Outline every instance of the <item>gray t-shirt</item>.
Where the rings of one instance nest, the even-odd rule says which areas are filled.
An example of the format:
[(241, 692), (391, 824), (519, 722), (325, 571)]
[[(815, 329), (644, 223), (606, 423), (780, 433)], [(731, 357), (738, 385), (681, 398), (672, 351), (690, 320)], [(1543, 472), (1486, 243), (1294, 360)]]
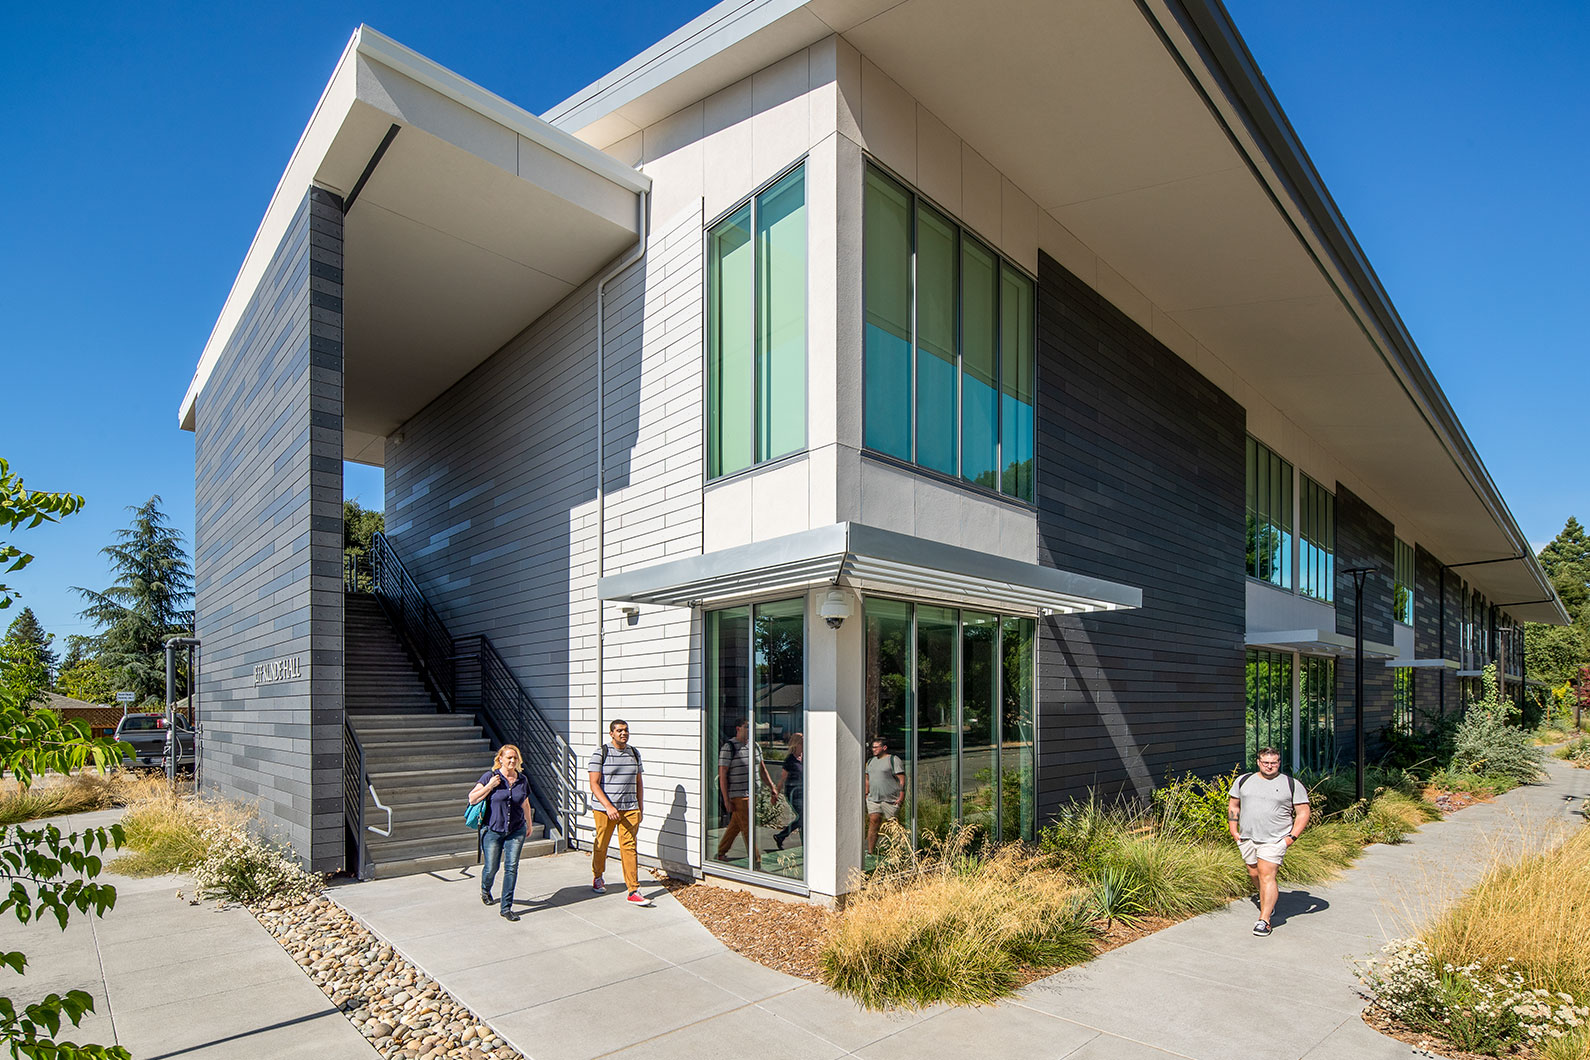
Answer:
[(720, 748), (718, 763), (720, 768), (728, 770), (727, 776), (728, 798), (744, 798), (749, 796), (750, 788), (750, 773), (753, 766), (753, 754), (755, 765), (761, 765), (763, 758), (759, 747), (754, 749), (750, 743), (740, 743), (732, 739), (725, 742)]
[(865, 772), (867, 783), (867, 800), (888, 803), (895, 802), (903, 788), (898, 776), (904, 773), (903, 763), (897, 754), (887, 753), (883, 755), (873, 757), (866, 763)]
[[(593, 752), (588, 765), (588, 771), (601, 773), (602, 790), (615, 808), (622, 811), (640, 808), (637, 793), (638, 779), (643, 771), (638, 753), (632, 746), (620, 751), (606, 743)], [(598, 812), (604, 812), (598, 800), (592, 809)]]
[(1294, 819), (1293, 806), (1309, 804), (1307, 787), (1282, 773), (1269, 781), (1255, 771), (1233, 784), (1229, 796), (1240, 800), (1239, 834), (1241, 838), (1267, 844), (1279, 842), (1291, 831)]

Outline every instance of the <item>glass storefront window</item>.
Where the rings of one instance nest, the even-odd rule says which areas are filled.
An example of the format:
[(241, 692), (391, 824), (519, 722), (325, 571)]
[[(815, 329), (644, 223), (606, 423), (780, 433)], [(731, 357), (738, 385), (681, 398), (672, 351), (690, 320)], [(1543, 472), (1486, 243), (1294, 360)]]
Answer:
[(804, 819), (804, 599), (711, 611), (706, 615), (706, 640), (708, 803), (707, 860), (735, 868), (804, 881)]
[(1035, 833), (1034, 620), (873, 598), (866, 601), (864, 611), (867, 632), (866, 709), (867, 739), (881, 736), (906, 773), (906, 796), (897, 819), (915, 841), (945, 833), (957, 822), (1007, 840), (1032, 839)]
[(1281, 752), (1283, 762), (1290, 763), (1293, 759), (1293, 658), (1292, 654), (1270, 651), (1248, 650), (1246, 654), (1246, 708), (1244, 769), (1255, 769), (1258, 750), (1272, 746)]
[(1336, 666), (1334, 658), (1302, 657), (1300, 665), (1300, 764), (1305, 768), (1323, 771), (1333, 768), (1336, 763), (1335, 730), (1335, 698)]

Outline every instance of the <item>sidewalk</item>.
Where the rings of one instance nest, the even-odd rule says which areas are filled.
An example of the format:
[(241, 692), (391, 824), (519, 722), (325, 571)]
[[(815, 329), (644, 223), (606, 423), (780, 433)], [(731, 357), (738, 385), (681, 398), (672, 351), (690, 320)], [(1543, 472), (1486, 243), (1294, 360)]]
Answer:
[[(17, 1002), (32, 1002), (50, 993), (82, 988), (93, 996), (96, 1010), (79, 1027), (63, 1026), (60, 1039), (128, 1048), (136, 1060), (374, 1060), (378, 1054), (245, 908), (217, 911), (212, 903), (192, 907), (173, 894), (192, 885), (175, 876), (136, 880), (108, 873), (99, 879), (117, 886), (116, 906), (101, 919), (74, 912), (64, 933), (53, 920), (21, 926), (10, 913), (0, 919), (0, 949), (23, 951), (30, 958), (26, 976), (0, 969), (7, 993)], [(115, 822), (121, 811), (106, 811), (51, 820), (64, 830), (73, 831)]]
[(533, 1060), (583, 1060), (612, 1056), (662, 1060), (755, 1055), (766, 1060), (815, 1060), (852, 1055), (883, 1060), (985, 1053), (1090, 1060), (1158, 1060), (1165, 1057), (1388, 1058), (1418, 1055), (1364, 1026), (1349, 959), (1368, 955), (1475, 881), (1494, 843), (1515, 843), (1524, 832), (1584, 815), (1590, 773), (1553, 763), (1549, 780), (1427, 826), (1402, 846), (1373, 846), (1345, 876), (1328, 886), (1284, 893), (1272, 938), (1252, 937), (1253, 908), (1245, 901), (1180, 924), (1040, 982), (999, 1006), (902, 1014), (872, 1014), (815, 984), (776, 973), (729, 951), (658, 886), (642, 888), (658, 900), (655, 909), (631, 908), (619, 887), (600, 897), (589, 893), (588, 860), (578, 853), (525, 861), (517, 885), (522, 922), (508, 925), (478, 901), (475, 872), (405, 878), (336, 887), (331, 895)]

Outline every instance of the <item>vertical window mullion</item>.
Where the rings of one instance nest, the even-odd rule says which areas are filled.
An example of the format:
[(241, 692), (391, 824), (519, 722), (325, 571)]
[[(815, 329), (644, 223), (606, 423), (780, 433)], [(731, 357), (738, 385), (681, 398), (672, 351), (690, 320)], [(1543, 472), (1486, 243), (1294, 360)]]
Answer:
[(918, 367), (919, 347), (918, 324), (918, 291), (917, 258), (919, 242), (918, 235), (918, 221), (919, 213), (917, 196), (913, 192), (909, 197), (909, 266), (910, 372), (909, 391), (910, 413), (910, 458), (913, 463), (918, 461), (917, 433), (918, 429)]

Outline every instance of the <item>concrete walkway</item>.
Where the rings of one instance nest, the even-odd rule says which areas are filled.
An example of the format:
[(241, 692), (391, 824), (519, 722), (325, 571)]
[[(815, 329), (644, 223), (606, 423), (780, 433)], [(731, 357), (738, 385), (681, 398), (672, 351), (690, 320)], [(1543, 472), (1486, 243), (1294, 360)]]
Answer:
[[(52, 992), (82, 989), (93, 995), (96, 1010), (78, 1027), (63, 1027), (61, 1039), (127, 1047), (136, 1060), (373, 1060), (379, 1055), (246, 909), (215, 910), (214, 903), (194, 906), (173, 897), (177, 889), (192, 890), (186, 880), (173, 876), (136, 880), (108, 873), (100, 878), (117, 886), (117, 904), (100, 919), (74, 912), (64, 932), (53, 919), (21, 926), (10, 912), (0, 919), (0, 949), (24, 951), (30, 962), (24, 977), (0, 969), (5, 993), (18, 1002), (32, 1002)], [(66, 832), (115, 822), (120, 810), (52, 819)]]
[(588, 893), (588, 860), (576, 853), (524, 862), (517, 887), (523, 921), (510, 925), (479, 904), (474, 870), (448, 878), (421, 876), (338, 887), (332, 896), (535, 1060), (586, 1060), (601, 1056), (693, 1060), (744, 1056), (814, 1060), (852, 1055), (881, 1060), (973, 1054), (1131, 1060), (1168, 1057), (1383, 1058), (1416, 1056), (1412, 1050), (1365, 1027), (1349, 959), (1368, 955), (1474, 882), (1494, 845), (1515, 849), (1521, 836), (1561, 822), (1582, 823), (1590, 773), (1552, 763), (1550, 781), (1462, 811), (1393, 847), (1373, 846), (1349, 873), (1331, 885), (1283, 894), (1273, 937), (1258, 940), (1249, 933), (1255, 913), (1246, 901), (1183, 923), (1033, 985), (997, 1007), (872, 1014), (817, 985), (776, 973), (728, 951), (658, 886), (655, 909), (629, 908), (620, 887), (601, 897)]

